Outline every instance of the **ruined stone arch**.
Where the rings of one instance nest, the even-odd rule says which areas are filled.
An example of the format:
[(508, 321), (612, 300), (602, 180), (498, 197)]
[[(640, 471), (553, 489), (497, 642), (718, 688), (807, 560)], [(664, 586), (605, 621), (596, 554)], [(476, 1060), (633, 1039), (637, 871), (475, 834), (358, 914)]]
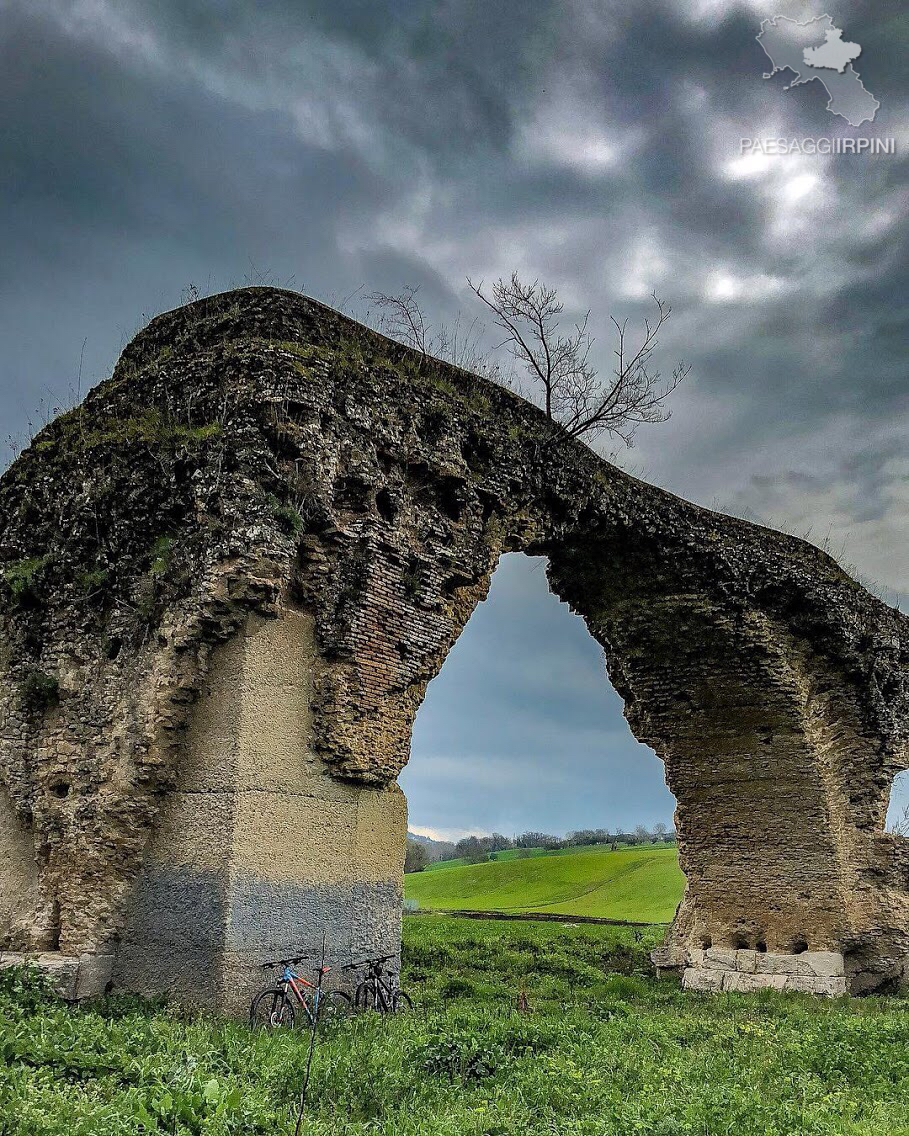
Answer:
[(907, 621), (856, 584), (830, 557), (807, 543), (688, 503), (622, 473), (580, 444), (555, 437), (538, 410), (509, 392), (408, 350), (297, 294), (258, 287), (203, 300), (155, 319), (125, 350), (111, 379), (41, 433), (0, 482), (0, 548), (4, 600), (0, 621), (0, 771), (19, 850), (32, 846), (34, 859), (0, 879), (0, 930), (7, 948), (48, 952), (83, 992), (104, 983), (190, 994), (200, 972), (209, 975), (209, 998), (241, 1007), (262, 961), (327, 936), (336, 956), (397, 948), (406, 809), (394, 779), (407, 760), (415, 711), (507, 550), (547, 556), (551, 589), (581, 615), (600, 645), (634, 734), (661, 755), (674, 796), (687, 892), (657, 962), (686, 970), (690, 984), (713, 988), (785, 981), (811, 989), (871, 988), (900, 979), (909, 946), (909, 854), (882, 829), (891, 777), (907, 764)]

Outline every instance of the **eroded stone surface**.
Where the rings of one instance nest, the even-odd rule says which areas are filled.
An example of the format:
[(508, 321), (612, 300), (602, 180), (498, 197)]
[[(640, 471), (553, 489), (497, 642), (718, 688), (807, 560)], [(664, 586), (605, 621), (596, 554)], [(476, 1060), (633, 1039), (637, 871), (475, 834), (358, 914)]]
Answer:
[(770, 972), (756, 973), (708, 968), (690, 967), (683, 970), (683, 989), (693, 991), (715, 993), (719, 992), (750, 993), (764, 989), (771, 989), (783, 992), (805, 993), (829, 997), (841, 996), (847, 993), (847, 983), (845, 977), (821, 977), (812, 975)]
[[(300, 710), (294, 738), (263, 716), (264, 735), (309, 755), (321, 785), (349, 794), (386, 792), (408, 759), (411, 728), (426, 689), (488, 586), (500, 554), (515, 550), (548, 556), (550, 586), (582, 616), (600, 645), (634, 733), (661, 756), (678, 803), (676, 822), (687, 889), (666, 945), (676, 951), (825, 952), (842, 952), (849, 985), (869, 989), (900, 975), (909, 949), (909, 842), (882, 834), (889, 789), (907, 754), (909, 627), (904, 617), (867, 593), (823, 552), (794, 538), (699, 508), (623, 474), (583, 446), (554, 437), (540, 412), (507, 391), (412, 353), (295, 293), (251, 288), (198, 302), (154, 320), (125, 350), (111, 379), (43, 431), (0, 481), (0, 797), (15, 865), (0, 874), (0, 940), (11, 948), (109, 954), (130, 941), (130, 905), (141, 878), (151, 880), (164, 833), (191, 805), (186, 778), (210, 793), (207, 828), (234, 851), (205, 877), (212, 850), (177, 835), (179, 854), (199, 869), (194, 895), (209, 905), (218, 950), (237, 967), (227, 928), (255, 844), (243, 835), (263, 830), (243, 809), (281, 774), (243, 758), (226, 790), (218, 790), (218, 746), (197, 748), (202, 691), (220, 652), (257, 620), (310, 619), (313, 640), (285, 694)], [(366, 840), (359, 864), (345, 867), (344, 886), (368, 883), (380, 924), (401, 883), (386, 893), (388, 851), (372, 853)], [(346, 830), (347, 804), (326, 788), (310, 811), (324, 839)], [(289, 864), (273, 895), (313, 894), (305, 865), (282, 849), (275, 864)], [(225, 697), (208, 737), (232, 746), (241, 698)], [(378, 844), (399, 824), (389, 816)]]
[(102, 996), (109, 989), (114, 959), (112, 955), (102, 955), (88, 954), (80, 956), (69, 956), (56, 952), (43, 952), (33, 955), (20, 952), (0, 951), (0, 969), (19, 967), (39, 970), (53, 991), (66, 1000), (73, 1001)]

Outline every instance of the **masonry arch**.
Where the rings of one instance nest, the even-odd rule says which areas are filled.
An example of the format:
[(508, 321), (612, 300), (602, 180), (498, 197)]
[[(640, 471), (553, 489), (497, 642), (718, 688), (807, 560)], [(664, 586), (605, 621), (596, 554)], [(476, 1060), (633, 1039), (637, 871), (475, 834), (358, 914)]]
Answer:
[[(909, 623), (806, 542), (700, 508), (638, 481), (553, 432), (536, 408), (499, 387), (413, 353), (298, 294), (256, 287), (202, 300), (154, 320), (125, 350), (111, 379), (92, 391), (80, 411), (51, 423), (0, 481), (0, 778), (35, 847), (38, 878), (8, 884), (19, 892), (0, 901), (26, 946), (45, 950), (49, 920), (59, 927), (59, 955), (108, 962), (124, 987), (192, 993), (201, 966), (217, 1003), (242, 1005), (262, 959), (324, 929), (337, 955), (398, 947), (406, 814), (396, 777), (408, 760), (414, 715), (506, 551), (547, 557), (550, 589), (580, 615), (601, 647), (634, 735), (660, 755), (678, 805), (677, 826), (687, 889), (659, 964), (682, 968), (702, 988), (740, 988), (759, 976), (860, 990), (899, 980), (909, 952), (909, 861), (905, 842), (882, 832), (890, 782), (909, 762)], [(795, 969), (748, 971), (758, 953)]]

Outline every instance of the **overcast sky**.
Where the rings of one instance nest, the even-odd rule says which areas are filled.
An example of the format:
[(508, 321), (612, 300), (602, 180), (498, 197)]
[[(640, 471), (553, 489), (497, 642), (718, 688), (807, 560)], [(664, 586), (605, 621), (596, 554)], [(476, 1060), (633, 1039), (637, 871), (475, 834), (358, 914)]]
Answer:
[[(829, 11), (824, 5), (750, 0), (647, 0), (619, 5), (597, 0), (324, 0), (145, 0), (0, 0), (0, 466), (30, 426), (109, 373), (118, 352), (150, 315), (181, 302), (191, 284), (203, 293), (250, 282), (289, 285), (360, 314), (364, 292), (419, 285), (428, 312), (439, 320), (474, 311), (464, 277), (492, 279), (515, 269), (556, 286), (573, 316), (589, 308), (600, 360), (609, 361), (608, 314), (640, 319), (653, 288), (675, 309), (661, 348), (668, 368), (678, 356), (693, 364), (669, 423), (644, 431), (620, 464), (692, 500), (754, 516), (823, 542), (903, 606), (909, 593), (909, 458), (906, 451), (907, 172), (909, 23), (895, 0), (840, 4), (830, 15), (863, 50), (854, 67), (881, 106), (873, 123), (855, 129), (825, 110), (827, 95), (816, 81), (785, 92), (791, 73), (761, 78), (771, 67), (756, 39), (761, 20), (778, 14), (805, 20)], [(529, 562), (506, 563), (431, 691), (418, 722), (414, 762), (405, 776), (414, 825), (437, 831), (646, 823), (671, 817), (658, 761), (629, 738), (596, 648)], [(740, 158), (740, 137), (895, 137), (897, 155)]]

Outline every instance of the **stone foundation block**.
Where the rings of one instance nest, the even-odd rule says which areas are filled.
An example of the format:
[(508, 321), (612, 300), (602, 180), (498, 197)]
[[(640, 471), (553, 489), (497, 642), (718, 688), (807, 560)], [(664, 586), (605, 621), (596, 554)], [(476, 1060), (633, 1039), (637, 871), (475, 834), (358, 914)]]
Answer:
[(781, 953), (768, 953), (758, 954), (756, 960), (756, 972), (766, 974), (781, 974), (797, 976), (828, 978), (844, 976), (844, 961), (841, 953), (828, 951), (816, 951), (797, 954)]
[(684, 970), (682, 984), (684, 990), (689, 991), (716, 993), (721, 992), (724, 972), (718, 969), (708, 969), (689, 967)]
[(742, 973), (752, 975), (756, 972), (756, 962), (758, 955), (758, 951), (747, 949), (740, 949), (736, 951), (736, 970)]
[(815, 951), (813, 952), (805, 952), (795, 956), (797, 963), (796, 974), (827, 978), (844, 977), (844, 961), (842, 953), (829, 951)]
[(763, 989), (770, 989), (783, 990), (788, 977), (781, 975), (761, 975), (752, 973), (730, 972), (724, 975), (722, 987), (724, 992), (750, 993)]
[(80, 956), (76, 979), (75, 1000), (102, 996), (107, 990), (111, 981), (115, 956), (111, 955), (94, 954)]
[(46, 978), (54, 992), (70, 1002), (103, 995), (106, 991), (111, 979), (114, 960), (112, 955), (87, 954), (80, 956), (68, 956), (55, 952), (46, 952), (35, 955), (13, 952), (3, 952), (0, 956), (0, 969), (22, 966), (35, 967)]
[(736, 971), (737, 950), (733, 949), (716, 948), (712, 947), (704, 952), (703, 968), (710, 969)]
[(658, 974), (665, 970), (672, 971), (676, 970), (681, 971), (686, 965), (688, 952), (682, 947), (660, 946), (651, 951), (650, 955), (651, 961), (656, 969)]
[(0, 969), (26, 966), (37, 969), (48, 982), (52, 990), (61, 997), (72, 1001), (76, 1000), (79, 963), (78, 957), (65, 956), (51, 952), (35, 955), (31, 955), (15, 952), (4, 952), (0, 957)]
[(756, 960), (756, 973), (768, 975), (789, 975), (795, 973), (794, 960), (796, 956), (787, 954), (771, 953), (760, 953)]
[(721, 970), (717, 968), (687, 967), (683, 974), (683, 990), (713, 993), (723, 992), (748, 993), (766, 989), (790, 992), (797, 992), (832, 997), (841, 996), (847, 994), (846, 979), (842, 976), (828, 976), (780, 974), (772, 973), (752, 973), (736, 970)]
[(788, 992), (799, 992), (832, 997), (841, 996), (847, 993), (845, 977), (815, 977), (798, 975), (786, 977), (784, 989)]

